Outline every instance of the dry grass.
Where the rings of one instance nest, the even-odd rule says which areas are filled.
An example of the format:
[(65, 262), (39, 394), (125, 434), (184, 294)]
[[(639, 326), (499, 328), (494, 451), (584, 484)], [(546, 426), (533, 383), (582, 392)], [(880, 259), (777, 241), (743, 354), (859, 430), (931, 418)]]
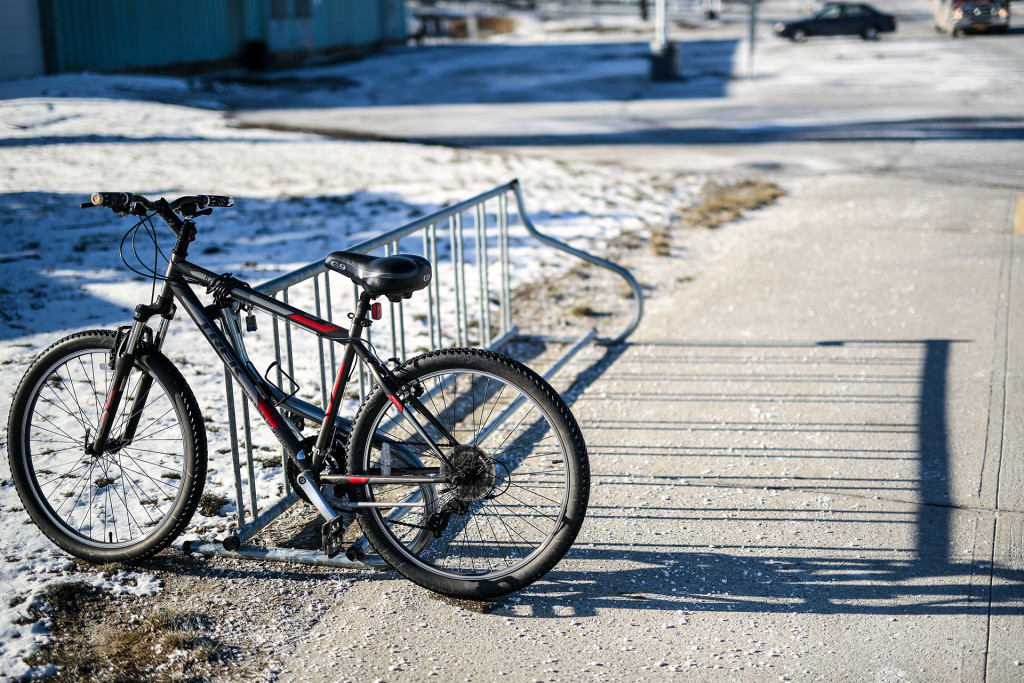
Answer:
[(753, 210), (769, 204), (785, 194), (781, 188), (772, 182), (764, 181), (745, 180), (730, 184), (721, 184), (710, 180), (703, 189), (700, 202), (682, 215), (681, 220), (683, 224), (693, 227), (715, 228), (737, 219), (746, 211)]
[[(51, 664), (61, 667), (51, 680), (62, 681), (155, 681), (192, 680), (203, 664), (218, 659), (223, 649), (216, 642), (205, 636), (203, 629), (211, 624), (210, 618), (195, 611), (157, 610), (136, 624), (103, 622), (96, 619), (106, 598), (101, 590), (80, 582), (55, 583), (49, 587), (43, 599), (49, 609), (46, 614), (51, 620), (53, 640), (25, 660), (30, 664), (40, 666)], [(167, 662), (173, 652), (186, 652), (185, 656), (177, 655), (174, 672), (156, 673), (156, 669)]]
[(478, 18), (478, 26), (480, 31), (489, 34), (506, 34), (514, 32), (516, 28), (516, 20), (510, 17), (500, 16), (486, 16)]
[[(479, 16), (477, 20), (477, 31), (479, 37), (512, 33), (516, 27), (516, 20), (510, 17), (498, 16)], [(452, 38), (465, 39), (469, 37), (468, 21), (464, 19), (453, 19), (448, 26)]]
[(262, 466), (262, 468), (270, 468), (279, 467), (283, 464), (280, 454), (264, 457), (254, 457), (254, 461)]
[(609, 243), (609, 251), (613, 253), (638, 249), (642, 247), (643, 241), (640, 235), (635, 231), (627, 230), (614, 237)]
[(203, 493), (198, 507), (201, 514), (208, 517), (217, 516), (220, 512), (221, 508), (229, 502), (228, 498), (220, 495), (207, 493)]
[(650, 243), (652, 252), (657, 256), (667, 257), (671, 255), (671, 246), (668, 229), (662, 227), (653, 229)]

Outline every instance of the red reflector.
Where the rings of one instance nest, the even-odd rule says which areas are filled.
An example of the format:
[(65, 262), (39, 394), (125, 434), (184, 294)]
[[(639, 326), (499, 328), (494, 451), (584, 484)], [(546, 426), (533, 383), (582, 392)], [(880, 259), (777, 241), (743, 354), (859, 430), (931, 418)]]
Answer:
[(382, 317), (382, 305), (380, 302), (376, 302), (371, 305), (371, 316), (373, 320), (380, 320)]

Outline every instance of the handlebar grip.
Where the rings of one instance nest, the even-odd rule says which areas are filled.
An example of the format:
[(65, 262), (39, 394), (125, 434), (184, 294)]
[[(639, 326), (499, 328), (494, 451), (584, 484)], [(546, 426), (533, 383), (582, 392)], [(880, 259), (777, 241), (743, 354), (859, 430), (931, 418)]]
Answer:
[(210, 207), (234, 207), (234, 197), (215, 195), (203, 195), (202, 198), (206, 199), (205, 206)]

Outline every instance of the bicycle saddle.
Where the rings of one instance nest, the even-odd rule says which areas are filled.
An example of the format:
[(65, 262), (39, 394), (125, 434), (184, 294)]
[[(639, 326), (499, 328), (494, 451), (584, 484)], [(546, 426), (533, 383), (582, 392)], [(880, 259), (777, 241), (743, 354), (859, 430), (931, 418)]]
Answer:
[(393, 301), (410, 298), (412, 293), (428, 286), (432, 275), (432, 269), (428, 260), (418, 255), (401, 254), (385, 257), (379, 257), (352, 252), (338, 251), (326, 256), (325, 266), (329, 269), (340, 273), (351, 279), (373, 297), (384, 295)]

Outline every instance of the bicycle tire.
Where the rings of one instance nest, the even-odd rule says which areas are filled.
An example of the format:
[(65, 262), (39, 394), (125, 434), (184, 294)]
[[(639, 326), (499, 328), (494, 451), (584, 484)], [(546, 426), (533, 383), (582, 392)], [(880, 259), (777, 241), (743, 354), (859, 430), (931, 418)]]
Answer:
[(109, 361), (117, 333), (109, 330), (94, 330), (71, 335), (51, 345), (31, 365), (15, 393), (8, 421), (9, 462), (19, 497), (36, 526), (52, 541), (69, 554), (92, 563), (142, 561), (167, 547), (187, 526), (200, 500), (208, 467), (205, 429), (195, 396), (175, 366), (162, 353), (141, 343), (111, 433), (112, 445), (123, 431), (143, 376), (153, 379), (133, 440), (111, 448), (98, 457), (86, 453), (84, 445), (96, 431), (113, 374)]
[[(357, 515), (362, 531), (381, 557), (402, 575), (425, 588), (451, 597), (480, 600), (493, 598), (521, 589), (542, 577), (563, 558), (580, 531), (588, 504), (590, 475), (585, 443), (578, 425), (567, 405), (543, 378), (513, 359), (480, 349), (445, 349), (418, 356), (401, 365), (394, 374), (402, 389), (398, 398), (410, 408), (405, 393), (419, 394), (418, 401), (455, 437), (456, 445), (445, 441), (440, 430), (420, 413), (419, 421), (462, 475), (462, 484), (445, 488), (433, 483), (434, 503), (417, 507), (401, 507), (405, 515), (388, 514), (388, 508), (358, 508)], [(451, 472), (415, 432), (395, 401), (378, 387), (365, 399), (354, 422), (347, 459), (347, 473), (354, 477), (385, 473), (381, 462), (382, 442), (398, 442), (427, 466)], [(400, 502), (404, 504), (417, 500), (416, 484), (365, 484), (351, 486), (351, 496), (358, 502)], [(426, 529), (430, 531), (430, 542), (418, 548)], [(492, 426), (501, 415), (507, 418), (496, 427)]]

